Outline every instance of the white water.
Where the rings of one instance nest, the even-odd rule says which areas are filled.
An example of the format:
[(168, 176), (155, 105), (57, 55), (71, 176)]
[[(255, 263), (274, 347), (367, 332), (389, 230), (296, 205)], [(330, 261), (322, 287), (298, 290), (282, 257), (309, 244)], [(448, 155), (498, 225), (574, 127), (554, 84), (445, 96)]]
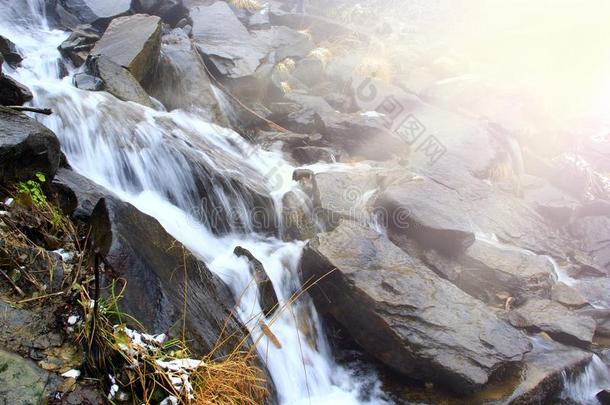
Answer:
[[(255, 233), (251, 202), (242, 190), (234, 188), (228, 180), (237, 179), (255, 189), (269, 192), (278, 206), (283, 194), (295, 186), (291, 179), (292, 170), (279, 153), (267, 152), (251, 145), (235, 132), (209, 124), (196, 116), (179, 111), (170, 113), (155, 111), (133, 103), (122, 102), (108, 94), (82, 91), (72, 87), (70, 76), (59, 80), (58, 46), (69, 33), (49, 29), (41, 16), (39, 0), (28, 0), (31, 10), (37, 11), (32, 22), (16, 24), (0, 20), (0, 32), (18, 45), (26, 57), (20, 69), (6, 72), (32, 89), (35, 105), (53, 108), (56, 113), (49, 117), (36, 117), (57, 133), (70, 164), (78, 172), (104, 186), (159, 221), (165, 229), (208, 263), (209, 267), (225, 281), (239, 300), (238, 314), (256, 339), (262, 337), (257, 349), (266, 362), (282, 404), (344, 404), (383, 403), (378, 382), (374, 377), (357, 377), (348, 369), (334, 363), (322, 326), (310, 299), (305, 295), (267, 323), (282, 344), (283, 349), (276, 349), (261, 333), (258, 322), (262, 313), (247, 262), (231, 253), (236, 245), (246, 247), (263, 263), (273, 283), (281, 306), (300, 290), (298, 266), (303, 246), (302, 242), (286, 243), (276, 238)], [(209, 196), (201, 196), (188, 164), (194, 161), (204, 167), (213, 187)], [(219, 218), (211, 218), (208, 212), (200, 210), (203, 197), (220, 206)], [(231, 222), (230, 231), (221, 236), (211, 231), (216, 222)], [(234, 225), (226, 216), (236, 217), (240, 227)]]

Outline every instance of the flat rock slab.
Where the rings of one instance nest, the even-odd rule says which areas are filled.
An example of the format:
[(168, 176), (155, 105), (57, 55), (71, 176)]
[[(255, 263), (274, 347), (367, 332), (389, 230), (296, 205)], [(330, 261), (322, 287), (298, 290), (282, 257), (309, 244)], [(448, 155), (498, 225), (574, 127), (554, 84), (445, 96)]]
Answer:
[(44, 397), (48, 378), (48, 374), (31, 362), (11, 353), (0, 350), (0, 396), (4, 404), (13, 404), (34, 405), (42, 403)]
[(304, 252), (301, 271), (304, 280), (319, 280), (310, 290), (318, 308), (334, 317), (364, 350), (395, 370), (416, 379), (435, 382), (457, 392), (466, 392), (479, 389), (487, 383), (492, 375), (510, 364), (521, 361), (524, 354), (530, 350), (530, 343), (524, 334), (496, 316), (493, 311), (429, 269), (397, 247), (385, 236), (352, 222), (343, 221), (333, 232), (320, 234), (309, 243)]
[(135, 78), (141, 83), (146, 79), (149, 74), (155, 70), (161, 46), (161, 21), (159, 17), (140, 14), (129, 16), (114, 19), (91, 52), (92, 55), (102, 55), (107, 57), (115, 63), (128, 69)]
[(192, 37), (200, 52), (206, 56), (220, 73), (231, 78), (238, 78), (251, 75), (256, 71), (266, 54), (267, 49), (262, 43), (252, 36), (236, 16), (226, 2), (217, 2), (211, 5), (191, 8), (191, 17), (193, 21)]
[(596, 327), (596, 321), (591, 317), (572, 311), (558, 303), (544, 299), (530, 299), (522, 306), (513, 310), (509, 314), (509, 319), (512, 325), (521, 328), (544, 331), (555, 340), (569, 344), (575, 345), (586, 346), (592, 342), (593, 337)]

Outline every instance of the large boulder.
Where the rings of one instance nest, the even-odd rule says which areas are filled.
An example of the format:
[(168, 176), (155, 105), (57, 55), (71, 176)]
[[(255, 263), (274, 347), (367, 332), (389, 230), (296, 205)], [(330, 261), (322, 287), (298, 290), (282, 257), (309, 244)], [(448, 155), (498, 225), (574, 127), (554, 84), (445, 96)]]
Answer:
[(579, 242), (579, 246), (595, 267), (604, 271), (608, 274), (610, 271), (610, 240), (609, 236), (610, 222), (610, 217), (606, 216), (591, 216), (576, 219), (569, 227), (571, 233)]
[(245, 329), (232, 312), (235, 303), (228, 287), (181, 244), (168, 234), (155, 219), (144, 214), (129, 204), (112, 197), (106, 197), (100, 201), (94, 210), (91, 220), (91, 240), (112, 267), (114, 273), (128, 282), (120, 303), (121, 309), (133, 316), (153, 333), (179, 333), (184, 324), (191, 349), (198, 354), (210, 353), (217, 343), (227, 339), (215, 355), (224, 355), (239, 347), (241, 340), (247, 341)]
[(590, 317), (570, 310), (558, 303), (544, 299), (530, 299), (522, 306), (513, 310), (509, 314), (510, 323), (517, 327), (537, 331), (543, 331), (556, 340), (565, 343), (575, 345), (586, 346), (592, 342), (593, 337), (596, 327), (596, 321)]
[(181, 109), (188, 111), (203, 112), (212, 123), (226, 124), (226, 119), (218, 103), (201, 57), (184, 31), (180, 29), (176, 29), (163, 36), (159, 63), (152, 80), (148, 83), (147, 88), (149, 94), (159, 100), (168, 110)]
[(148, 107), (152, 108), (153, 104), (149, 96), (139, 83), (127, 69), (117, 64), (107, 57), (102, 55), (89, 57), (86, 64), (86, 72), (92, 76), (100, 79), (99, 90), (104, 90), (121, 100), (126, 101), (132, 101)]
[(0, 77), (0, 105), (13, 106), (20, 106), (33, 99), (33, 95), (27, 87), (16, 80), (6, 75), (2, 74)]
[(315, 282), (309, 290), (318, 308), (333, 317), (354, 339), (364, 350), (395, 370), (416, 379), (434, 382), (458, 392), (467, 392), (483, 387), (495, 373), (500, 373), (506, 366), (520, 362), (531, 347), (526, 336), (498, 317), (493, 311), (436, 274), (394, 245), (386, 236), (351, 222), (344, 221), (332, 232), (318, 235), (305, 247), (301, 267), (303, 279)]
[(522, 251), (504, 248), (500, 245), (485, 241), (477, 240), (456, 258), (449, 258), (432, 250), (423, 253), (426, 263), (438, 273), (471, 295), (487, 303), (502, 307), (506, 305), (508, 298), (519, 299), (529, 295), (550, 296), (554, 277), (553, 266), (547, 257), (535, 255)]
[[(131, 7), (131, 0), (59, 0), (58, 5), (62, 14), (68, 13), (72, 16), (71, 20), (75, 19), (84, 24), (91, 24), (102, 29), (107, 26), (110, 21), (117, 17), (130, 13)], [(66, 15), (64, 19), (68, 18)]]
[(161, 46), (161, 20), (158, 16), (136, 15), (117, 18), (113, 20), (91, 52), (92, 55), (102, 55), (107, 57), (117, 64), (128, 69), (135, 78), (141, 83), (145, 82), (156, 68)]
[(0, 106), (0, 183), (5, 185), (12, 182), (32, 179), (37, 172), (45, 174), (47, 181), (51, 181), (58, 168), (60, 160), (60, 144), (54, 133), (28, 116)]
[(217, 2), (209, 6), (200, 6), (192, 8), (190, 12), (193, 23), (192, 37), (198, 49), (209, 61), (220, 74), (232, 78), (238, 78), (252, 75), (260, 65), (262, 60), (266, 55), (266, 48), (255, 37), (250, 34), (231, 9), (226, 2)]

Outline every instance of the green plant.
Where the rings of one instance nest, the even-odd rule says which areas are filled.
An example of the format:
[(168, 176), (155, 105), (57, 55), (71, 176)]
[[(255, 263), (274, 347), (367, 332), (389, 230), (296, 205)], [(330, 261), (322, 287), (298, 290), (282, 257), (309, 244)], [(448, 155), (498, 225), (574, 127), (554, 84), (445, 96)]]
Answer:
[(46, 182), (46, 178), (44, 174), (40, 172), (35, 173), (36, 180), (34, 179), (26, 180), (28, 181), (18, 183), (18, 193), (19, 195), (27, 197), (31, 199), (33, 205), (39, 208), (41, 208), (47, 204), (47, 200), (42, 190), (42, 184)]

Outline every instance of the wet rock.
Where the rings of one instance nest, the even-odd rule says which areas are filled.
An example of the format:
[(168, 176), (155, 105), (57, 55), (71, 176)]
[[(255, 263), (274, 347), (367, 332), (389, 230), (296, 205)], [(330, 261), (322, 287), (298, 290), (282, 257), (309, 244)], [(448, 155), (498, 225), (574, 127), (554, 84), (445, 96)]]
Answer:
[(99, 200), (105, 196), (114, 194), (112, 192), (94, 182), (67, 168), (60, 168), (57, 173), (52, 183), (60, 197), (60, 206), (65, 213), (75, 219), (83, 222), (88, 223), (92, 213)]
[(50, 182), (58, 169), (60, 157), (60, 144), (54, 133), (28, 116), (0, 107), (0, 183), (5, 185), (13, 182), (32, 179), (37, 171), (45, 174), (47, 182)]
[[(182, 332), (173, 328), (184, 323), (191, 349), (198, 354), (210, 353), (216, 343), (228, 339), (216, 354), (221, 356), (237, 348), (244, 337), (244, 328), (231, 311), (235, 304), (229, 289), (219, 278), (209, 271), (205, 263), (198, 260), (183, 246), (168, 234), (155, 219), (140, 212), (129, 204), (107, 196), (95, 207), (91, 220), (91, 237), (95, 246), (99, 248), (116, 275), (124, 278), (128, 282), (120, 308), (138, 319), (151, 333)], [(189, 293), (184, 297), (187, 284)]]
[(304, 252), (301, 267), (303, 279), (319, 280), (309, 291), (318, 308), (338, 321), (364, 350), (395, 370), (416, 379), (433, 382), (459, 392), (466, 392), (478, 389), (485, 385), (493, 374), (522, 359), (524, 354), (530, 350), (530, 344), (524, 335), (496, 316), (494, 312), (447, 281), (442, 279), (415, 259), (407, 255), (384, 236), (354, 223), (344, 221), (332, 232), (319, 235), (310, 242)]
[(579, 280), (573, 287), (593, 306), (605, 308), (610, 308), (610, 296), (608, 292), (610, 288), (610, 278), (605, 277), (601, 278), (587, 278)]
[(20, 106), (33, 99), (33, 96), (31, 92), (27, 87), (16, 80), (6, 75), (2, 74), (0, 77), (0, 105), (11, 106)]
[(592, 358), (592, 353), (565, 346), (539, 336), (534, 339), (533, 351), (525, 355), (522, 373), (523, 378), (512, 394), (505, 402), (516, 405), (558, 403), (559, 396), (564, 386), (564, 374), (572, 374), (580, 372)]
[(570, 310), (559, 304), (549, 300), (541, 299), (530, 299), (522, 306), (514, 310), (509, 313), (509, 320), (513, 326), (530, 330), (545, 332), (557, 341), (573, 345), (586, 346), (592, 342), (596, 326), (595, 320), (591, 317), (585, 316)]
[(90, 57), (87, 61), (87, 73), (100, 79), (101, 83), (99, 89), (107, 92), (124, 101), (132, 101), (145, 106), (152, 108), (153, 104), (148, 95), (137, 80), (132, 75), (129, 70), (117, 64), (107, 57), (102, 55)]
[(4, 58), (4, 59), (8, 65), (14, 68), (18, 66), (21, 62), (23, 60), (23, 56), (19, 53), (14, 43), (7, 38), (0, 35), (0, 53)]
[(102, 29), (107, 26), (110, 21), (117, 17), (130, 13), (131, 5), (131, 0), (59, 0), (58, 4), (63, 7), (66, 12), (71, 14), (75, 18), (83, 24), (91, 24)]
[(341, 154), (332, 148), (328, 147), (308, 146), (294, 148), (292, 151), (292, 157), (300, 164), (311, 164), (319, 162), (323, 162), (330, 163), (338, 161), (341, 159)]
[(48, 374), (39, 368), (32, 362), (10, 353), (0, 350), (0, 396), (6, 404), (38, 404), (43, 397), (47, 394), (46, 389), (47, 382), (49, 378)]
[(73, 75), (73, 82), (76, 87), (82, 90), (93, 91), (100, 91), (103, 87), (103, 81), (97, 77), (86, 73), (81, 72)]
[(147, 87), (149, 94), (162, 102), (168, 111), (179, 109), (201, 112), (211, 121), (226, 126), (227, 122), (215, 96), (201, 57), (198, 53), (185, 33), (181, 29), (176, 29), (163, 36), (160, 57), (158, 67)]
[(567, 307), (575, 309), (581, 308), (589, 304), (584, 298), (577, 290), (562, 282), (558, 282), (552, 287), (551, 292), (551, 299)]
[(234, 250), (234, 254), (239, 257), (243, 257), (250, 263), (250, 271), (256, 283), (258, 290), (259, 301), (261, 305), (264, 315), (268, 317), (273, 314), (279, 305), (278, 301), (272, 282), (266, 272), (262, 263), (249, 251), (243, 247), (237, 246)]
[(284, 240), (307, 240), (313, 238), (318, 231), (318, 226), (315, 221), (313, 213), (314, 211), (311, 197), (302, 191), (298, 190), (293, 190), (284, 195), (282, 201), (282, 235)]
[(250, 34), (231, 9), (225, 2), (217, 2), (209, 6), (202, 6), (194, 7), (190, 12), (193, 23), (192, 37), (198, 49), (210, 62), (221, 75), (233, 78), (238, 78), (251, 75), (256, 71), (266, 54), (266, 49), (257, 39)]
[(605, 405), (606, 405), (610, 404), (610, 390), (602, 390), (596, 394), (596, 397), (600, 404)]
[(182, 0), (135, 0), (133, 6), (134, 10), (139, 13), (154, 15), (161, 17), (163, 21), (173, 26), (183, 19), (188, 15), (188, 10), (184, 5)]
[(73, 63), (75, 67), (80, 67), (86, 60), (89, 53), (96, 43), (100, 38), (100, 33), (90, 25), (81, 25), (76, 27), (70, 35), (58, 48), (63, 57), (67, 58)]
[(91, 52), (92, 55), (102, 55), (107, 57), (115, 63), (128, 69), (131, 73), (140, 83), (144, 83), (156, 69), (161, 46), (161, 19), (156, 16), (149, 16), (141, 14), (117, 18), (113, 20)]
[(508, 299), (520, 299), (529, 295), (549, 297), (553, 281), (553, 267), (547, 258), (515, 250), (503, 249), (499, 246), (483, 241), (477, 240), (457, 257), (452, 259), (433, 251), (424, 252), (425, 261), (430, 267), (464, 291), (484, 302), (504, 308)]

